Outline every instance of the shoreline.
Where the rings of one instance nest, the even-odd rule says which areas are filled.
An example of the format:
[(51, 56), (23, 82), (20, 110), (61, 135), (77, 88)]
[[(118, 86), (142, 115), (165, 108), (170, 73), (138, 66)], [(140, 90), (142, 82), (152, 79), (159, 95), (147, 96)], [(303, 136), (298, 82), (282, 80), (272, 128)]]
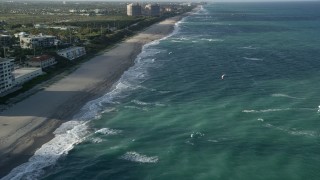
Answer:
[(34, 153), (39, 148), (44, 144), (54, 138), (53, 132), (62, 124), (68, 121), (89, 101), (97, 98), (103, 95), (109, 91), (113, 84), (117, 82), (125, 71), (132, 67), (137, 56), (141, 53), (143, 46), (153, 41), (161, 39), (169, 35), (173, 32), (175, 24), (187, 15), (185, 14), (166, 19), (149, 27), (135, 35), (115, 45), (113, 48), (103, 51), (88, 61), (84, 63), (72, 73), (41, 91), (18, 103), (6, 110), (0, 113), (0, 170), (0, 178), (5, 176), (15, 167), (27, 161)]

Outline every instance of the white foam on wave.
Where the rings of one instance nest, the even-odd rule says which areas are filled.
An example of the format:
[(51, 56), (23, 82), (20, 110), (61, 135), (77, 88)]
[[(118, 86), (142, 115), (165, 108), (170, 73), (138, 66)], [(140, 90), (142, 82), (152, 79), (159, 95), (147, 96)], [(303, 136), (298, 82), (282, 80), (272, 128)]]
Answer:
[(255, 110), (244, 110), (241, 112), (248, 113), (265, 113), (272, 112), (287, 111), (313, 111), (317, 109), (314, 108), (281, 108), (277, 109), (271, 109)]
[(300, 136), (314, 137), (318, 137), (320, 135), (317, 132), (308, 130), (304, 130), (290, 129), (285, 128), (281, 127), (275, 126), (269, 123), (266, 123), (264, 126), (266, 127), (275, 129), (281, 131), (285, 132), (291, 135)]
[(119, 158), (121, 159), (130, 161), (134, 162), (145, 163), (157, 163), (159, 159), (157, 156), (147, 156), (142, 154), (136, 153), (138, 152), (130, 151), (132, 152), (127, 152)]
[(204, 136), (205, 136), (205, 134), (200, 132), (194, 132), (190, 134), (190, 137), (193, 138), (200, 138)]
[(204, 41), (215, 42), (223, 42), (224, 40), (223, 39), (219, 39), (207, 38), (201, 38), (200, 40)]
[(245, 49), (252, 50), (259, 49), (257, 47), (249, 46), (243, 46), (245, 47), (240, 47), (240, 49)]
[(263, 61), (263, 59), (259, 58), (254, 58), (244, 57), (242, 58), (247, 60), (254, 61)]
[(112, 129), (108, 128), (103, 128), (101, 129), (100, 129), (96, 131), (95, 130), (95, 134), (112, 135), (116, 135), (122, 132), (121, 130)]
[(256, 120), (263, 122), (264, 120), (265, 119), (259, 118)]
[(286, 108), (282, 109), (271, 109), (257, 110), (244, 110), (241, 112), (248, 113), (261, 113), (272, 112), (283, 111), (287, 111), (292, 109), (290, 108)]
[(130, 101), (133, 102), (135, 104), (143, 106), (165, 106), (165, 105), (161, 103), (156, 103), (158, 102), (154, 103), (151, 103), (145, 102), (138, 100), (135, 99), (135, 100)]
[(97, 144), (103, 142), (103, 139), (102, 139), (98, 137), (94, 137), (96, 138), (92, 138), (89, 140), (93, 143)]
[[(144, 57), (151, 56), (149, 47), (158, 44), (162, 40), (167, 38), (175, 34), (179, 31), (179, 25), (183, 19), (181, 21), (176, 23), (175, 26), (174, 31), (166, 37), (156, 41), (154, 41), (143, 46), (142, 51), (135, 60), (135, 65), (132, 67), (122, 75), (118, 82), (116, 82), (111, 91), (99, 98), (95, 100), (88, 102), (73, 119), (73, 120), (62, 124), (54, 133), (55, 137), (36, 151), (34, 155), (29, 160), (29, 161), (13, 169), (9, 174), (2, 178), (2, 180), (37, 179), (44, 173), (44, 168), (54, 165), (59, 158), (63, 155), (66, 155), (76, 145), (82, 142), (89, 134), (87, 123), (93, 119), (98, 118), (108, 104), (115, 104), (116, 100), (127, 96), (127, 93), (138, 88), (136, 85), (144, 81), (146, 76), (136, 76), (137, 71), (144, 73), (146, 71), (142, 67), (145, 63), (150, 63), (150, 61), (143, 61)], [(154, 162), (158, 161), (157, 157), (148, 157), (130, 152), (129, 151), (128, 158), (131, 154), (132, 159), (138, 161), (140, 156), (142, 162), (147, 161)], [(159, 53), (156, 50), (151, 53)]]
[(302, 98), (291, 96), (290, 96), (286, 94), (276, 93), (278, 94), (273, 94), (270, 96), (275, 97), (282, 97), (294, 99), (298, 99), (302, 100), (306, 98)]
[(57, 160), (63, 155), (65, 155), (77, 144), (83, 141), (85, 136), (88, 134), (86, 122), (80, 121), (70, 121), (65, 123), (59, 128), (55, 132), (55, 136), (52, 140), (45, 144), (39, 149), (35, 153), (29, 160), (28, 162), (21, 165), (15, 168), (6, 176), (1, 179), (4, 180), (8, 180), (29, 179), (31, 180), (36, 179), (44, 173), (43, 168), (54, 165)]

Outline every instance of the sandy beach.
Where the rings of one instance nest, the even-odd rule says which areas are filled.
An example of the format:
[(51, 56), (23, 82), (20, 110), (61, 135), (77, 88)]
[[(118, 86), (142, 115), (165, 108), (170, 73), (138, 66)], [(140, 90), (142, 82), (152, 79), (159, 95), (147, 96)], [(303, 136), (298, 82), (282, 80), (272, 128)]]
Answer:
[(163, 21), (148, 28), (144, 31), (120, 43), (113, 48), (99, 55), (84, 63), (76, 70), (69, 75), (39, 92), (1, 112), (0, 117), (0, 177), (4, 176), (14, 167), (28, 160), (33, 154), (35, 150), (48, 141), (53, 138), (52, 132), (61, 124), (71, 119), (80, 109), (85, 103), (106, 93), (128, 68), (132, 66), (137, 55), (141, 52), (143, 45), (152, 41), (165, 37), (173, 31), (175, 23), (180, 20), (183, 16), (178, 16)]

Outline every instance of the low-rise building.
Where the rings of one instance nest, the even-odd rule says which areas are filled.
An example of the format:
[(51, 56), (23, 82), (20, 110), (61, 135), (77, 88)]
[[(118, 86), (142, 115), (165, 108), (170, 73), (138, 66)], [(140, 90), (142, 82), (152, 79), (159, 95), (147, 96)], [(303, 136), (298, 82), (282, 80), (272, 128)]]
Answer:
[(6, 35), (0, 34), (0, 46), (10, 46), (11, 44), (11, 36), (10, 35)]
[(56, 38), (56, 36), (45, 35), (39, 34), (41, 35), (34, 36), (30, 36), (24, 37), (20, 36), (20, 44), (21, 48), (27, 49), (31, 49), (37, 47), (50, 47), (54, 46), (54, 41)]
[(14, 61), (13, 59), (1, 58), (0, 59), (0, 93), (1, 95), (4, 91), (5, 92), (10, 89), (14, 86), (14, 81), (15, 81), (13, 73), (12, 73), (14, 69)]
[(16, 86), (21, 85), (26, 82), (34, 78), (43, 74), (42, 69), (40, 68), (18, 68), (20, 69), (15, 69), (13, 72), (13, 74), (15, 78), (15, 84)]
[(140, 16), (141, 14), (141, 5), (139, 4), (128, 4), (127, 7), (127, 15), (130, 16)]
[(57, 62), (53, 56), (45, 55), (40, 55), (42, 56), (37, 56), (32, 58), (28, 61), (27, 62), (28, 65), (32, 67), (39, 67), (43, 69), (44, 68), (46, 68), (53, 65), (57, 64)]
[(71, 47), (69, 48), (68, 48), (57, 51), (57, 54), (70, 60), (73, 60), (86, 54), (85, 48), (83, 47)]

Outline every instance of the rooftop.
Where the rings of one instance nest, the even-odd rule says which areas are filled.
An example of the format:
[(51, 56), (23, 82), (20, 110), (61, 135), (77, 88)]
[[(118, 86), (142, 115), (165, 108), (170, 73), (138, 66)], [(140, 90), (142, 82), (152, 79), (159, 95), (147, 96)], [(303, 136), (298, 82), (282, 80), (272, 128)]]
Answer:
[(25, 38), (46, 38), (44, 37), (51, 38), (56, 38), (56, 36), (48, 35), (44, 35), (41, 34), (37, 35), (30, 35)]
[(2, 58), (0, 58), (0, 62), (2, 62), (13, 61), (15, 59)]
[(15, 69), (13, 72), (13, 73), (16, 79), (17, 78), (18, 78), (27, 74), (31, 73), (35, 71), (38, 71), (40, 69), (41, 71), (41, 68), (31, 68), (27, 67), (29, 68), (23, 68)]
[(39, 61), (39, 62), (47, 60), (51, 58), (53, 58), (53, 56), (47, 55), (40, 55), (42, 56), (37, 56), (30, 59), (30, 61)]
[(56, 52), (64, 52), (77, 49), (82, 48), (84, 47), (74, 46), (76, 47), (71, 47), (64, 49), (59, 50)]

